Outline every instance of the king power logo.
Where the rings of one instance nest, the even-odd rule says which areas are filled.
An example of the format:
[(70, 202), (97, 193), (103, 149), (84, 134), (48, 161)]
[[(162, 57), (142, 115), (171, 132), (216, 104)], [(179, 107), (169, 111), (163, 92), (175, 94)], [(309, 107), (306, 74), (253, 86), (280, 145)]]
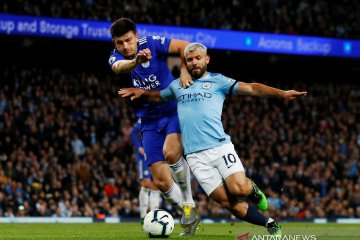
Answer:
[(256, 235), (250, 236), (250, 234), (248, 231), (247, 233), (237, 236), (236, 240), (317, 240), (317, 239), (316, 235), (285, 235), (281, 236), (265, 235)]
[(160, 83), (155, 74), (152, 74), (147, 77), (141, 78), (135, 78), (133, 79), (133, 83), (134, 87), (142, 88), (143, 89), (147, 90), (156, 89), (159, 85), (160, 87)]

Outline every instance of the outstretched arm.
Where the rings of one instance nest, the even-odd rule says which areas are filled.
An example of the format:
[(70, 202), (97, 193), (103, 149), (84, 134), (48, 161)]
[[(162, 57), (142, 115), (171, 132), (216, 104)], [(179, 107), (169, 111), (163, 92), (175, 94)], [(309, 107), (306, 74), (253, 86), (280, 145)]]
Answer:
[(155, 102), (162, 102), (163, 100), (160, 95), (160, 91), (148, 90), (146, 90), (138, 88), (125, 88), (119, 90), (118, 93), (121, 97), (130, 97), (131, 101), (132, 101), (141, 97), (145, 98), (146, 101)]
[(307, 92), (301, 92), (293, 90), (289, 90), (287, 91), (271, 87), (263, 84), (257, 83), (248, 83), (240, 82), (238, 86), (237, 90), (239, 94), (263, 97), (278, 97), (283, 98), (287, 100), (291, 100), (301, 96), (306, 96)]

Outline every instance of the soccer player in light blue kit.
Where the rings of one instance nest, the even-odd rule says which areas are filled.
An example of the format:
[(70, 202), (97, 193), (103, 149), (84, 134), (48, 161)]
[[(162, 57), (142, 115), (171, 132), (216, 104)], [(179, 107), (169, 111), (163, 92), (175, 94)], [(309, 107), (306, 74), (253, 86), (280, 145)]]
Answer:
[[(181, 224), (183, 228), (182, 236), (193, 235), (197, 228), (200, 221), (200, 218), (196, 211), (195, 204), (192, 195), (190, 180), (190, 170), (187, 162), (183, 157), (183, 150), (175, 100), (160, 104), (156, 104), (137, 101), (132, 104), (134, 110), (137, 117), (141, 119), (141, 129), (144, 149), (146, 157), (146, 162), (151, 172), (154, 182), (162, 193), (165, 199), (182, 210)], [(109, 60), (112, 71), (120, 76), (122, 85), (135, 87), (140, 89), (157, 90), (161, 90), (167, 87), (174, 79), (166, 63), (166, 56), (169, 54), (179, 54), (183, 57), (184, 49), (189, 43), (184, 41), (157, 36), (147, 36), (139, 38), (135, 24), (131, 19), (125, 18), (121, 18), (112, 23), (110, 31), (115, 48), (110, 55)], [(192, 81), (192, 79), (183, 60), (181, 71), (181, 79), (183, 86), (189, 86)]]
[(141, 223), (143, 224), (143, 221), (147, 213), (148, 208), (151, 211), (159, 208), (161, 201), (161, 193), (153, 182), (152, 177), (149, 170), (147, 165), (145, 162), (145, 154), (142, 142), (141, 133), (141, 123), (139, 119), (134, 125), (132, 130), (130, 134), (131, 139), (135, 147), (135, 152), (137, 163), (139, 175), (140, 183), (141, 187), (139, 193), (139, 203)]
[(205, 46), (199, 43), (192, 43), (185, 48), (184, 53), (187, 68), (193, 78), (194, 82), (187, 90), (181, 87), (178, 80), (173, 81), (166, 89), (159, 91), (148, 91), (141, 89), (121, 89), (117, 92), (124, 97), (130, 97), (134, 100), (143, 96), (146, 100), (158, 102), (176, 99), (183, 143), (187, 160), (191, 170), (207, 195), (228, 209), (237, 217), (250, 223), (266, 227), (270, 235), (281, 236), (281, 226), (271, 218), (266, 217), (253, 206), (245, 201), (240, 201), (238, 197), (246, 197), (257, 204), (259, 210), (267, 210), (267, 198), (250, 179), (246, 177), (244, 168), (230, 140), (230, 136), (225, 133), (221, 120), (221, 116), (225, 94), (238, 94), (256, 96), (270, 96), (279, 97), (289, 100), (306, 95), (306, 92), (300, 92), (293, 90), (285, 91), (257, 83), (238, 82), (223, 75), (207, 72), (207, 65), (210, 59)]

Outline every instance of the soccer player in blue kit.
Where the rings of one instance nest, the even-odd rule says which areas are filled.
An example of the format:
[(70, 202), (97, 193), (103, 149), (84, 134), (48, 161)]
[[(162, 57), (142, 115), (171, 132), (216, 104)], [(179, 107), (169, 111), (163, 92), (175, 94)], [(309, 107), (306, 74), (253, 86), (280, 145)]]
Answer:
[(199, 43), (192, 43), (185, 48), (184, 56), (188, 70), (193, 77), (194, 83), (187, 90), (181, 87), (178, 80), (173, 81), (167, 88), (160, 91), (150, 91), (131, 88), (121, 89), (117, 92), (124, 97), (129, 97), (134, 100), (144, 96), (145, 100), (157, 102), (168, 101), (173, 99), (177, 101), (179, 119), (186, 158), (192, 172), (208, 196), (212, 198), (230, 211), (235, 216), (250, 223), (266, 227), (270, 235), (281, 236), (281, 226), (271, 218), (265, 216), (249, 203), (238, 199), (244, 196), (256, 203), (260, 210), (267, 210), (267, 201), (265, 196), (250, 179), (246, 177), (244, 168), (229, 137), (224, 131), (221, 119), (223, 104), (226, 94), (235, 94), (271, 97), (278, 97), (290, 100), (306, 95), (306, 92), (300, 92), (293, 90), (286, 91), (256, 83), (238, 82), (223, 75), (207, 72), (207, 65), (210, 60), (205, 46)]
[[(141, 130), (146, 162), (151, 172), (154, 182), (161, 192), (165, 199), (182, 210), (181, 224), (183, 228), (182, 236), (193, 235), (195, 232), (200, 222), (200, 218), (196, 211), (195, 204), (192, 196), (189, 165), (183, 157), (183, 150), (177, 113), (176, 102), (172, 100), (162, 104), (155, 104), (138, 101), (132, 105), (136, 115), (141, 121)], [(183, 60), (183, 50), (189, 43), (184, 41), (157, 36), (147, 36), (139, 38), (135, 24), (130, 18), (120, 18), (112, 23), (110, 30), (115, 48), (110, 55), (109, 59), (109, 63), (114, 73), (119, 75), (123, 84), (130, 85), (140, 89), (161, 90), (167, 87), (174, 79), (166, 63), (166, 56), (169, 54), (179, 54)], [(184, 61), (182, 65), (180, 77), (184, 87), (188, 86), (192, 83), (192, 79), (186, 68)]]
[(139, 174), (140, 183), (141, 187), (139, 193), (139, 203), (141, 223), (143, 224), (143, 221), (147, 213), (148, 207), (150, 211), (151, 211), (159, 208), (161, 201), (161, 193), (153, 182), (151, 176), (150, 172), (147, 165), (145, 163), (145, 159), (144, 154), (145, 154), (142, 142), (141, 133), (141, 123), (139, 119), (134, 125), (132, 130), (130, 134), (131, 139), (135, 147), (135, 152)]

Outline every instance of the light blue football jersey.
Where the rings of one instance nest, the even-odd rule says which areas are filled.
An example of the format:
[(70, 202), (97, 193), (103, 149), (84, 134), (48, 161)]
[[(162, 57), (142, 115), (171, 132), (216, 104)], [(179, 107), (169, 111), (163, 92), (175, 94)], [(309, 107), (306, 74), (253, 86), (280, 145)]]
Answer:
[(182, 88), (180, 85), (179, 79), (174, 80), (166, 89), (161, 90), (160, 94), (163, 99), (166, 100), (176, 99), (177, 103), (178, 113), (185, 154), (188, 154), (216, 147), (230, 142), (230, 136), (225, 133), (223, 127), (221, 119), (222, 112), (225, 95), (229, 93), (231, 86), (235, 84), (233, 89), (233, 93), (237, 93), (238, 82), (221, 74), (209, 73), (202, 78), (195, 80), (193, 85), (186, 89)]

